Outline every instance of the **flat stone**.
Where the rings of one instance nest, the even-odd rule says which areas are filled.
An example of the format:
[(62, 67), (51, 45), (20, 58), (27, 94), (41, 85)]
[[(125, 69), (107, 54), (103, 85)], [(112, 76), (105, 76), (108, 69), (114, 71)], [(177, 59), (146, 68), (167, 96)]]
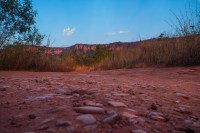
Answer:
[(61, 107), (53, 106), (54, 107), (50, 107), (47, 111), (47, 113), (56, 113), (65, 111), (67, 109), (65, 107)]
[(50, 118), (48, 118), (44, 120), (39, 124), (41, 125), (46, 124), (54, 120), (54, 118), (52, 117)]
[(125, 97), (130, 95), (129, 94), (123, 93), (114, 93), (113, 96), (121, 97)]
[(88, 125), (84, 127), (84, 128), (86, 132), (90, 132), (98, 127), (96, 126), (98, 125), (94, 124), (92, 125)]
[(175, 109), (175, 111), (180, 113), (183, 114), (190, 114), (188, 115), (194, 114), (192, 112), (188, 110), (184, 107), (180, 107), (177, 109)]
[(84, 94), (91, 95), (95, 93), (95, 91), (90, 91), (86, 88), (82, 88), (82, 89), (75, 90), (71, 92), (71, 96), (72, 95), (75, 93), (80, 95), (81, 96), (86, 95)]
[(68, 126), (66, 129), (68, 133), (74, 133), (75, 131), (75, 127), (73, 126)]
[(6, 91), (8, 87), (9, 89), (9, 86), (8, 86), (2, 86), (1, 88), (0, 86), (0, 91)]
[(56, 94), (46, 94), (48, 95), (38, 96), (28, 96), (27, 100), (34, 101), (46, 101), (53, 98), (55, 95)]
[(94, 124), (96, 121), (96, 119), (93, 115), (89, 114), (84, 114), (86, 115), (81, 115), (76, 118), (76, 120), (77, 120), (85, 124)]
[(86, 101), (83, 103), (87, 106), (93, 106), (102, 107), (103, 105), (104, 104), (94, 102), (92, 101)]
[(123, 111), (122, 116), (129, 119), (137, 118), (138, 116), (135, 115), (128, 112), (124, 112)]
[(138, 118), (130, 119), (129, 118), (129, 122), (133, 123), (134, 124), (138, 124), (138, 123), (142, 125), (144, 125), (145, 121), (146, 120), (140, 117), (136, 117)]
[(56, 133), (56, 130), (52, 128), (50, 128), (45, 131), (48, 133)]
[(75, 107), (74, 110), (79, 113), (90, 114), (101, 114), (105, 113), (105, 110), (103, 108), (91, 106), (84, 106), (80, 107)]
[(66, 129), (68, 133), (74, 133), (75, 131), (75, 127), (73, 126), (68, 126)]
[(116, 113), (112, 114), (114, 115), (108, 117), (103, 120), (103, 123), (113, 124), (117, 122), (116, 121), (120, 118), (118, 114)]
[(190, 97), (185, 94), (177, 92), (176, 91), (176, 96), (181, 97), (185, 99), (190, 99)]
[(115, 115), (113, 114), (117, 114), (117, 112), (113, 110), (109, 110), (108, 112), (107, 110), (107, 114), (110, 116)]
[(72, 123), (68, 121), (58, 120), (56, 120), (55, 123), (56, 126), (68, 126), (72, 125)]
[(48, 125), (42, 125), (37, 129), (40, 130), (45, 130), (49, 128)]
[(157, 120), (160, 121), (158, 120), (164, 121), (167, 119), (165, 118), (164, 118), (162, 113), (154, 112), (150, 112), (149, 115), (150, 118), (156, 120)]
[(80, 94), (76, 93), (75, 93), (71, 96), (76, 97), (80, 97)]
[(133, 109), (129, 108), (124, 109), (128, 112), (135, 114), (137, 113), (137, 111)]
[(123, 103), (121, 102), (109, 101), (108, 104), (114, 107), (128, 107)]
[(132, 130), (131, 133), (148, 133), (146, 131), (139, 129), (135, 130)]

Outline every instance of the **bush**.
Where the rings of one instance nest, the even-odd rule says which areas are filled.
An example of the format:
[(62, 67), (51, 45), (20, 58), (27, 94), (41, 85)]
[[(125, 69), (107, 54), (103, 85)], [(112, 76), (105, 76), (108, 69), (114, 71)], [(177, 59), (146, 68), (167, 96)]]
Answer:
[(109, 69), (130, 68), (136, 67), (155, 66), (189, 66), (200, 65), (200, 35), (194, 35), (192, 36), (183, 37), (175, 38), (169, 38), (155, 39), (152, 41), (142, 42), (136, 47), (130, 48), (126, 48), (116, 52), (114, 52), (101, 61), (101, 62), (98, 67), (100, 69)]

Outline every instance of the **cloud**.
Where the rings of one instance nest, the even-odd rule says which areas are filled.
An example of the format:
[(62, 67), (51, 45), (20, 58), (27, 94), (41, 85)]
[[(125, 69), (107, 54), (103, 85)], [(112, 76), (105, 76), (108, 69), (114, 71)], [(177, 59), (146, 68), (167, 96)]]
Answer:
[(67, 27), (69, 28), (65, 28), (63, 31), (63, 35), (70, 36), (73, 34), (74, 34), (74, 33), (76, 29), (74, 28)]
[(109, 36), (110, 36), (118, 34), (127, 34), (129, 32), (127, 31), (120, 31), (118, 32), (109, 32), (105, 34)]
[(127, 31), (119, 31), (118, 34), (127, 34), (129, 32)]
[(116, 34), (116, 32), (108, 32), (110, 33), (106, 33), (106, 35), (111, 36)]

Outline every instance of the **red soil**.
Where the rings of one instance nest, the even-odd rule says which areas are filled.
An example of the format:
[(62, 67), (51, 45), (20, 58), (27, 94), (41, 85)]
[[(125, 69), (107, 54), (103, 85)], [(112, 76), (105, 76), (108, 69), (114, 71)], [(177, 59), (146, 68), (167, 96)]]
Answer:
[[(23, 133), (27, 132), (36, 133), (55, 133), (53, 132), (66, 133), (70, 132), (81, 133), (87, 132), (96, 133), (136, 133), (135, 130), (140, 129), (140, 133), (185, 133), (200, 132), (200, 67), (177, 67), (173, 68), (146, 68), (126, 70), (121, 70), (99, 71), (79, 73), (75, 72), (66, 73), (46, 72), (29, 72), (7, 71), (0, 71), (0, 133)], [(98, 106), (106, 111), (104, 113), (92, 114), (97, 120), (91, 124), (86, 125), (76, 119), (81, 113), (75, 111), (75, 107), (84, 106), (86, 105), (93, 106)], [(109, 123), (104, 123), (103, 120), (109, 117), (109, 111), (115, 111), (118, 116)], [(113, 107), (108, 101), (122, 102), (126, 105), (123, 107)], [(66, 125), (66, 121), (70, 123)]]

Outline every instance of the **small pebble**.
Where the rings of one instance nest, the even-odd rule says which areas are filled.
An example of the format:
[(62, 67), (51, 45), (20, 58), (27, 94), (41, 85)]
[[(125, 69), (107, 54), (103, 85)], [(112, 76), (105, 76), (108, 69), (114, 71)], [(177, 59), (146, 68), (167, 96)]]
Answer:
[(36, 115), (32, 113), (33, 114), (30, 114), (28, 115), (29, 119), (35, 119), (36, 117)]

